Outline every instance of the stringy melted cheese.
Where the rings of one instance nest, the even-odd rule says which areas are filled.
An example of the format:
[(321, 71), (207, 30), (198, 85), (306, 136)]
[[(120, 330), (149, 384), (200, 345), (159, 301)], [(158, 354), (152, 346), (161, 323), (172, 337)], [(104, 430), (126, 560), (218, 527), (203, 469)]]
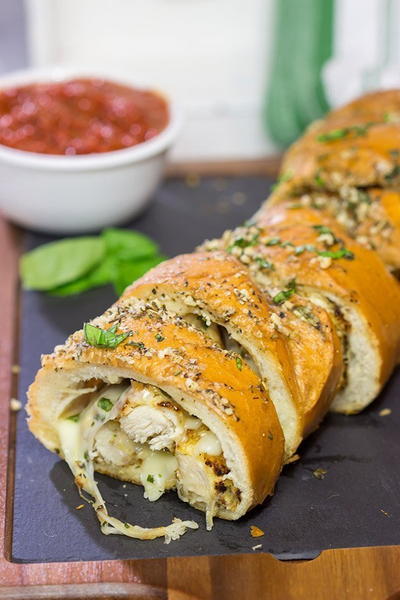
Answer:
[[(144, 487), (144, 497), (151, 501), (158, 500), (167, 489), (176, 488), (181, 499), (206, 512), (207, 530), (212, 528), (214, 516), (219, 505), (232, 510), (238, 502), (237, 490), (228, 476), (229, 470), (226, 466), (219, 440), (198, 418), (191, 416), (158, 388), (132, 381), (128, 384), (109, 385), (91, 396), (90, 402), (75, 421), (61, 416), (56, 423), (64, 456), (75, 476), (75, 480), (82, 496), (93, 505), (101, 525), (102, 532), (106, 534), (121, 534), (140, 539), (153, 539), (164, 535), (167, 544), (170, 540), (179, 538), (188, 528), (198, 528), (197, 522), (175, 519), (168, 527), (144, 528), (123, 522), (109, 515), (94, 478), (94, 463), (107, 464), (120, 469), (128, 468), (133, 480)], [(91, 497), (86, 498), (84, 492)]]
[[(64, 418), (59, 418), (56, 425), (60, 440), (61, 448), (65, 459), (74, 475), (81, 496), (92, 505), (101, 524), (101, 529), (104, 534), (119, 534), (138, 539), (153, 539), (164, 536), (166, 543), (179, 538), (188, 528), (197, 530), (198, 524), (193, 521), (184, 521), (175, 518), (170, 525), (153, 528), (145, 528), (127, 523), (109, 515), (102, 496), (94, 479), (94, 470), (93, 461), (95, 438), (101, 427), (118, 416), (125, 402), (126, 385), (120, 386), (110, 386), (99, 393), (92, 400), (79, 416), (79, 420), (75, 422)], [(99, 401), (102, 397), (106, 397), (114, 404), (110, 410), (106, 411), (100, 407)], [(85, 492), (89, 497), (85, 497)]]

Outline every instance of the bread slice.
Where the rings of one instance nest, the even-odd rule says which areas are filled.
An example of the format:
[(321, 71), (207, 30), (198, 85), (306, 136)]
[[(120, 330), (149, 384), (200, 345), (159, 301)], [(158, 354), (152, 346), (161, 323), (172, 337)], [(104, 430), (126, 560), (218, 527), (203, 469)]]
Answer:
[[(173, 540), (195, 524), (177, 521), (166, 527), (147, 529), (123, 523), (109, 515), (93, 478), (93, 469), (127, 481), (146, 485), (144, 465), (157, 459), (160, 453), (174, 463), (165, 476), (165, 487), (178, 487), (180, 498), (207, 512), (209, 526), (213, 516), (236, 520), (271, 493), (282, 466), (284, 445), (282, 431), (273, 404), (266, 395), (256, 374), (244, 362), (239, 372), (235, 357), (216, 346), (196, 328), (154, 309), (145, 311), (126, 300), (121, 300), (91, 324), (106, 331), (115, 325), (115, 334), (129, 334), (115, 347), (105, 348), (89, 345), (81, 330), (75, 333), (51, 355), (43, 357), (43, 364), (29, 390), (29, 426), (34, 435), (49, 449), (57, 452), (68, 461), (82, 492), (91, 496), (104, 533), (119, 533), (142, 539), (164, 536)], [(194, 460), (200, 462), (198, 478), (182, 471), (192, 470)], [(210, 493), (202, 502), (197, 492), (203, 483)], [(138, 424), (141, 436), (148, 426), (148, 436), (137, 440)], [(156, 465), (154, 477), (163, 474)], [(161, 436), (164, 431), (167, 440), (164, 447)], [(155, 403), (145, 401), (149, 396), (156, 399)], [(197, 445), (196, 435), (201, 437), (201, 445)], [(148, 497), (154, 492), (145, 489)]]
[(312, 124), (304, 135), (290, 147), (283, 160), (282, 169), (286, 180), (290, 179), (294, 186), (308, 186), (317, 191), (322, 190), (337, 191), (341, 186), (360, 187), (398, 187), (400, 180), (400, 125), (400, 90), (390, 90), (389, 91), (369, 94), (353, 102), (330, 113), (327, 117)]
[(247, 362), (263, 380), (266, 391), (274, 404), (285, 436), (285, 453), (287, 459), (295, 452), (305, 435), (316, 427), (328, 409), (341, 376), (342, 363), (339, 343), (329, 318), (323, 310), (315, 309), (313, 316), (308, 315), (305, 303), (300, 300), (294, 311), (283, 312), (271, 303), (271, 299), (260, 291), (250, 277), (246, 267), (233, 256), (223, 252), (182, 255), (163, 263), (151, 271), (125, 291), (123, 298), (136, 302), (140, 300), (186, 319), (190, 318), (206, 334), (220, 335), (219, 344), (226, 349), (236, 352), (238, 363)]
[(232, 247), (237, 239), (252, 239), (257, 235), (257, 243), (250, 248), (254, 256), (262, 256), (274, 266), (267, 272), (254, 271), (253, 275), (261, 287), (269, 291), (274, 298), (282, 291), (290, 299), (295, 289), (301, 295), (329, 311), (342, 341), (345, 356), (346, 376), (331, 408), (337, 412), (352, 413), (360, 411), (376, 397), (389, 376), (397, 360), (400, 342), (400, 290), (396, 281), (388, 272), (378, 256), (346, 236), (336, 222), (312, 209), (302, 208), (300, 219), (298, 212), (283, 205), (272, 206), (267, 203), (257, 215), (257, 226), (227, 232), (217, 245), (227, 248)]
[(340, 187), (337, 192), (317, 191), (306, 187), (302, 190), (294, 191), (294, 185), (281, 185), (267, 200), (268, 205), (284, 204), (286, 208), (293, 211), (293, 218), (302, 221), (302, 208), (311, 208), (336, 220), (338, 224), (342, 227), (347, 235), (368, 249), (375, 250), (390, 271), (396, 274), (400, 271), (400, 193), (392, 189)]

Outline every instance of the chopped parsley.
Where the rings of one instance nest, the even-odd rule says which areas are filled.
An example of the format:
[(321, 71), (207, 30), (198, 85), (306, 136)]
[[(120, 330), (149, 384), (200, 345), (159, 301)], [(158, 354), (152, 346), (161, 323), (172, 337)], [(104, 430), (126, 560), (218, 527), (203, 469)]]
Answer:
[(338, 250), (332, 250), (318, 251), (318, 255), (324, 257), (328, 257), (333, 259), (337, 259), (344, 258), (350, 260), (354, 259), (354, 253), (346, 248), (344, 247), (343, 247)]
[(298, 305), (293, 308), (293, 313), (304, 320), (310, 323), (314, 328), (319, 329), (321, 328), (321, 323), (309, 307)]
[(306, 244), (302, 245), (295, 247), (295, 252), (294, 250), (295, 255), (300, 255), (304, 253), (306, 251), (312, 252), (316, 252), (316, 249), (314, 245), (310, 244)]
[(268, 247), (271, 246), (279, 246), (284, 248), (287, 247), (294, 247), (294, 243), (287, 241), (282, 241), (279, 237), (275, 237), (270, 239), (265, 242), (264, 241), (264, 245)]
[(383, 118), (384, 122), (387, 123), (395, 123), (399, 121), (399, 114), (394, 112), (388, 112), (388, 111), (384, 113)]
[(320, 134), (316, 136), (316, 140), (320, 142), (328, 142), (337, 140), (347, 136), (349, 132), (349, 128), (337, 128), (339, 129), (334, 129), (330, 131), (323, 134)]
[(132, 332), (117, 334), (116, 335), (117, 325), (115, 325), (111, 328), (107, 330), (102, 329), (89, 323), (85, 323), (83, 328), (85, 341), (90, 345), (95, 347), (110, 348), (115, 348), (128, 337), (132, 334)]
[(236, 358), (236, 366), (239, 371), (241, 371), (243, 366), (243, 364), (242, 360), (239, 356), (237, 357)]
[(152, 474), (148, 474), (147, 478), (147, 482), (152, 483), (153, 485), (154, 481), (154, 476)]
[(145, 350), (146, 348), (145, 344), (143, 342), (129, 341), (131, 342), (127, 342), (127, 345), (133, 346), (138, 348), (140, 350)]
[(329, 142), (338, 140), (346, 137), (352, 134), (357, 137), (366, 135), (370, 127), (377, 123), (371, 122), (364, 125), (357, 125), (349, 127), (341, 128), (334, 129), (325, 133), (320, 134), (316, 136), (316, 140), (320, 142)]
[(155, 336), (155, 340), (156, 338), (157, 342), (161, 342), (166, 339), (162, 335), (158, 333)]
[(321, 176), (321, 170), (318, 170), (315, 175), (314, 177), (314, 181), (317, 186), (322, 187), (325, 185), (325, 181)]
[(106, 412), (108, 412), (113, 408), (113, 404), (112, 401), (107, 398), (103, 397), (98, 400), (97, 404), (100, 408)]
[(369, 192), (363, 191), (365, 190), (358, 189), (357, 192), (357, 200), (359, 203), (363, 203), (370, 204), (372, 203), (371, 199), (368, 193)]
[(273, 302), (278, 305), (282, 304), (287, 300), (295, 293), (296, 293), (297, 288), (296, 287), (296, 281), (295, 279), (291, 279), (288, 284), (286, 289), (282, 290), (272, 298)]
[(273, 269), (275, 268), (273, 264), (273, 263), (262, 257), (256, 257), (255, 260), (261, 269), (275, 270)]
[(86, 460), (88, 463), (89, 459), (89, 454), (87, 450), (85, 450), (84, 455), (85, 462)]
[(233, 248), (237, 247), (240, 248), (245, 248), (255, 246), (258, 242), (260, 233), (256, 233), (250, 238), (242, 237), (244, 236), (239, 237), (233, 241), (227, 249), (228, 252), (231, 252)]
[(332, 230), (328, 227), (324, 225), (315, 225), (311, 227), (318, 233), (321, 234), (326, 234), (332, 236), (334, 244), (339, 244), (342, 246), (336, 250), (324, 250), (320, 251), (314, 248), (314, 250), (318, 255), (322, 257), (326, 257), (334, 259), (339, 259), (344, 258), (350, 260), (354, 259), (354, 253), (343, 246), (342, 242), (337, 238)]
[(67, 416), (67, 420), (69, 420), (73, 422), (78, 422), (80, 415), (80, 413), (74, 415), (72, 415), (68, 417)]
[(320, 234), (327, 234), (332, 235), (335, 239), (335, 236), (331, 229), (328, 227), (324, 225), (313, 225), (312, 228)]
[(286, 171), (279, 176), (276, 183), (271, 186), (271, 190), (275, 190), (280, 184), (288, 181), (293, 177), (293, 173), (290, 171)]
[(279, 245), (281, 244), (281, 240), (279, 237), (275, 237), (270, 239), (265, 242), (264, 243), (265, 246), (272, 246)]
[(384, 179), (389, 182), (393, 179), (394, 179), (400, 175), (400, 165), (395, 165), (391, 171), (384, 176)]

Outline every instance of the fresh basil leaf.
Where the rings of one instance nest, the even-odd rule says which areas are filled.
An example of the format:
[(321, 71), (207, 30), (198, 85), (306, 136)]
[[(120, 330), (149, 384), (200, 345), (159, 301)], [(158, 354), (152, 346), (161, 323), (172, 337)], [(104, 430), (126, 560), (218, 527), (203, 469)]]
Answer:
[(369, 123), (342, 128), (334, 129), (325, 133), (316, 136), (317, 141), (322, 142), (328, 142), (337, 140), (348, 136), (352, 134), (357, 137), (366, 135), (370, 127), (378, 123), (373, 122), (369, 122)]
[(105, 243), (106, 247), (106, 251), (108, 255), (116, 257), (121, 260), (127, 260), (143, 258), (153, 256), (158, 253), (158, 247), (155, 242), (145, 235), (135, 231), (125, 229), (109, 228), (103, 231), (101, 236)]
[(85, 341), (91, 346), (109, 348), (115, 348), (128, 337), (131, 335), (131, 332), (126, 333), (116, 334), (114, 328), (107, 330), (102, 329), (98, 327), (94, 326), (89, 323), (85, 323), (83, 328)]
[(149, 270), (165, 260), (166, 256), (161, 255), (154, 256), (134, 261), (119, 261), (115, 266), (115, 270), (112, 276), (112, 281), (117, 295), (121, 295), (128, 285), (143, 275)]
[(324, 225), (313, 225), (312, 227), (314, 230), (320, 234), (329, 234), (335, 237), (334, 234), (330, 228)]
[(337, 140), (347, 136), (350, 132), (350, 128), (338, 128), (316, 136), (317, 141), (321, 142), (325, 142)]
[(105, 397), (101, 397), (98, 401), (97, 404), (100, 408), (106, 412), (108, 412), (113, 408), (113, 404), (112, 401)]
[(288, 282), (287, 288), (281, 291), (272, 298), (273, 302), (278, 305), (282, 304), (292, 296), (297, 290), (296, 281), (297, 280), (293, 279)]
[(256, 233), (250, 238), (240, 237), (234, 240), (231, 245), (227, 248), (227, 252), (231, 252), (234, 247), (244, 248), (251, 247), (257, 245), (259, 238), (260, 233)]
[(47, 291), (80, 278), (101, 262), (105, 254), (105, 243), (101, 238), (88, 236), (84, 237), (65, 239), (43, 245), (23, 255), (20, 261), (20, 273), (24, 289)]
[(344, 247), (343, 247), (338, 250), (333, 250), (319, 251), (318, 254), (319, 256), (332, 258), (333, 259), (337, 259), (344, 258), (350, 260), (354, 259), (354, 253), (346, 248)]
[(75, 295), (94, 288), (108, 284), (112, 279), (115, 268), (115, 260), (110, 257), (106, 257), (104, 260), (86, 275), (79, 278), (74, 281), (52, 289), (49, 293), (56, 296), (64, 296)]

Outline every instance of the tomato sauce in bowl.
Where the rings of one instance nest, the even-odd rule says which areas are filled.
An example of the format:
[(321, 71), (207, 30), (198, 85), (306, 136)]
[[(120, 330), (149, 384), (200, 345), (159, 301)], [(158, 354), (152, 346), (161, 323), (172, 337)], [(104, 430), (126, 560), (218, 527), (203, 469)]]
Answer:
[(54, 83), (37, 83), (0, 90), (0, 144), (23, 151), (54, 155), (83, 155), (108, 152), (128, 148), (144, 142), (153, 138), (166, 128), (169, 122), (169, 109), (167, 101), (154, 91), (138, 89), (101, 79), (93, 78), (78, 78)]

